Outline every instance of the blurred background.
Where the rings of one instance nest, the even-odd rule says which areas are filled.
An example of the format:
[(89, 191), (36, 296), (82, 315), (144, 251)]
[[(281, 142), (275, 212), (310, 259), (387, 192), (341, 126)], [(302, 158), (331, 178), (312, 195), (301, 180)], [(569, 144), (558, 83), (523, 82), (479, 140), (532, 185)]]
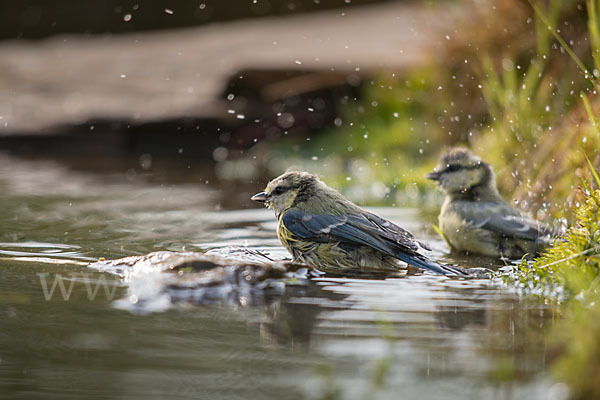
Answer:
[[(580, 92), (590, 89), (589, 83), (549, 30), (543, 29), (531, 6), (521, 1), (372, 1), (340, 0), (191, 2), (187, 1), (109, 2), (86, 4), (64, 0), (48, 3), (29, 1), (0, 4), (0, 148), (22, 156), (58, 158), (80, 168), (110, 169), (133, 175), (177, 180), (252, 183), (253, 188), (289, 168), (308, 169), (319, 174), (355, 200), (371, 204), (439, 204), (439, 197), (423, 177), (445, 145), (467, 144), (487, 157), (498, 171), (500, 187), (524, 208), (544, 218), (561, 215), (565, 205), (573, 205), (574, 195), (570, 182), (551, 182), (568, 171), (586, 169), (581, 153), (572, 157), (548, 157), (565, 149), (555, 130), (567, 116), (586, 118), (578, 100)], [(560, 33), (584, 62), (590, 63), (586, 7), (579, 1), (539, 2), (550, 24), (560, 24)], [(250, 188), (233, 201), (245, 205)], [(544, 149), (535, 148), (541, 137), (546, 137)], [(594, 149), (595, 138), (581, 144)], [(573, 141), (581, 130), (569, 130)], [(562, 172), (548, 175), (551, 168)]]
[[(3, 2), (0, 11), (0, 53), (0, 147), (20, 156), (54, 158), (77, 168), (136, 172), (166, 180), (259, 182), (292, 166), (305, 167), (298, 160), (288, 163), (290, 154), (300, 154), (300, 159), (314, 161), (333, 155), (317, 172), (335, 177), (347, 174), (342, 165), (354, 158), (345, 145), (341, 153), (337, 147), (314, 149), (309, 141), (317, 137), (349, 136), (347, 130), (355, 125), (349, 118), (350, 108), (363, 103), (367, 89), (380, 86), (375, 79), (381, 76), (401, 83), (400, 72), (442, 61), (441, 51), (452, 24), (449, 13), (457, 7), (455, 3), (358, 1), (255, 1), (207, 2), (171, 1), (82, 3), (63, 1), (49, 3), (25, 2)], [(400, 118), (397, 112), (386, 111), (384, 118)], [(381, 182), (376, 197), (383, 201)], [(369, 100), (365, 108), (377, 107)], [(239, 198), (248, 199), (245, 191)]]

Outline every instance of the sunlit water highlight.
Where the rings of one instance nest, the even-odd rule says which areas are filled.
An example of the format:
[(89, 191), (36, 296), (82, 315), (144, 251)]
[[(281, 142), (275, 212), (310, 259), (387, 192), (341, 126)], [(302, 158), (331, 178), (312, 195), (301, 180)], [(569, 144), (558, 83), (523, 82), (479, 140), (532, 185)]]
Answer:
[[(505, 398), (526, 399), (551, 397), (554, 390), (546, 372), (544, 327), (551, 323), (551, 311), (536, 301), (521, 298), (488, 280), (460, 280), (431, 275), (418, 275), (384, 280), (323, 277), (288, 285), (246, 303), (197, 305), (187, 302), (173, 304), (166, 298), (160, 312), (136, 313), (123, 304), (136, 301), (134, 289), (117, 274), (96, 271), (86, 266), (100, 257), (111, 259), (161, 250), (198, 251), (241, 245), (260, 250), (275, 259), (287, 256), (274, 235), (275, 222), (271, 212), (262, 208), (216, 212), (211, 205), (219, 193), (202, 185), (167, 185), (124, 182), (118, 178), (71, 172), (55, 163), (0, 159), (0, 216), (3, 223), (0, 241), (0, 398), (197, 398), (216, 399), (249, 398), (295, 399), (302, 398), (393, 398), (462, 399)], [(427, 234), (416, 209), (377, 208), (374, 212), (393, 220), (433, 245), (433, 258), (447, 259), (445, 243)], [(66, 288), (73, 287), (66, 301), (58, 286), (50, 299), (42, 288), (41, 275), (47, 280), (48, 288), (59, 273)], [(104, 279), (115, 292), (107, 293), (101, 287), (90, 301), (90, 292)]]

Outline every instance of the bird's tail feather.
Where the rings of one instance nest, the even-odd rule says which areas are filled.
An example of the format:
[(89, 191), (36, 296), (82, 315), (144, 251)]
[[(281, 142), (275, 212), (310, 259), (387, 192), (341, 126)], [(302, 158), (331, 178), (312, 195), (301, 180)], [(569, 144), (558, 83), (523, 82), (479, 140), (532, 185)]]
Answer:
[(407, 263), (416, 267), (434, 272), (438, 274), (445, 275), (451, 275), (464, 276), (468, 275), (466, 272), (460, 269), (445, 265), (442, 265), (435, 262), (424, 257), (420, 258), (414, 256), (410, 256), (405, 254), (399, 253), (397, 256), (399, 259)]

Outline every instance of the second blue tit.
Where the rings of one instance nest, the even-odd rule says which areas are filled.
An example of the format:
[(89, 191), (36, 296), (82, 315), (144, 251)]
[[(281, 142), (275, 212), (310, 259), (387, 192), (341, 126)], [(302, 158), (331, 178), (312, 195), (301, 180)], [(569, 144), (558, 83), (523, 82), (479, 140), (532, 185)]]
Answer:
[(264, 191), (253, 196), (252, 200), (264, 203), (275, 212), (278, 221), (277, 235), (282, 244), (291, 254), (293, 259), (325, 272), (340, 274), (373, 273), (384, 273), (397, 272), (401, 266), (398, 260), (416, 267), (440, 274), (464, 274), (461, 270), (438, 264), (418, 252), (422, 248), (429, 249), (414, 238), (412, 234), (395, 224), (363, 209), (352, 203), (335, 190), (327, 186), (314, 175), (304, 172), (288, 172), (276, 178), (269, 183)]
[(491, 256), (502, 256), (510, 258), (520, 258), (526, 255), (532, 256), (552, 244), (555, 234), (551, 228), (523, 214), (504, 201), (497, 190), (494, 171), (491, 166), (466, 149), (458, 147), (449, 150), (441, 156), (440, 160), (434, 171), (428, 174), (427, 178), (437, 181), (440, 188), (447, 194), (439, 216), (439, 225), (447, 240), (455, 250)]

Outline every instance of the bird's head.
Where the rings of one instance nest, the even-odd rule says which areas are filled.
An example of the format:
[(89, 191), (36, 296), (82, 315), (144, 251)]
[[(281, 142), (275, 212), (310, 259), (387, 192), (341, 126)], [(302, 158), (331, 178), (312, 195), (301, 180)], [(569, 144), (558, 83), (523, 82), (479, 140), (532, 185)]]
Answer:
[(449, 150), (443, 154), (433, 172), (426, 175), (426, 178), (437, 181), (442, 190), (449, 194), (464, 194), (475, 188), (497, 192), (494, 172), (491, 166), (465, 148), (457, 147)]
[(277, 215), (293, 206), (296, 202), (305, 200), (314, 193), (318, 185), (323, 185), (316, 176), (306, 172), (287, 172), (269, 182), (265, 190), (252, 196), (252, 200), (264, 203), (268, 207), (274, 210)]

